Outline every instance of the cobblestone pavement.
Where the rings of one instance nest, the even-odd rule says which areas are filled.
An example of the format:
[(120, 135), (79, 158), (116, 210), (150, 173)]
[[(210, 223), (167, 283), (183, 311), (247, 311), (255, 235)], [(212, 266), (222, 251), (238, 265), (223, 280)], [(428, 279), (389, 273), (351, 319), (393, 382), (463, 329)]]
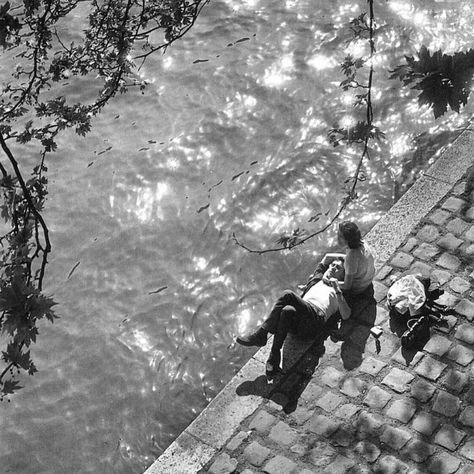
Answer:
[[(264, 377), (243, 383), (236, 391), (240, 395), (260, 393), (265, 400), (257, 411), (243, 422), (230, 440), (202, 471), (214, 474), (239, 473), (245, 474), (260, 473), (274, 474), (347, 473), (474, 473), (474, 323), (474, 194), (462, 179), (426, 217), (378, 272), (375, 284), (375, 301), (360, 304), (355, 314), (343, 329), (348, 338), (340, 344), (325, 338), (314, 342), (279, 380), (269, 385)], [(455, 308), (457, 314), (448, 316), (448, 326), (431, 329), (431, 338), (419, 352), (401, 350), (397, 324), (389, 316), (385, 303), (386, 292), (393, 278), (406, 273), (420, 273), (438, 281), (445, 293), (437, 301)], [(379, 346), (369, 330), (375, 323), (384, 329)]]

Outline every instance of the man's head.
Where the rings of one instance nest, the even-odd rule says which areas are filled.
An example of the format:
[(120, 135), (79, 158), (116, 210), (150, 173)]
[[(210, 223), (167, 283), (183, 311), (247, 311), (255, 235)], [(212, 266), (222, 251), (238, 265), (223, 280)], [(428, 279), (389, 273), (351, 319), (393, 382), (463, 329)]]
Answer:
[(338, 280), (343, 280), (344, 278), (344, 264), (342, 260), (340, 259), (336, 259), (331, 262), (328, 269), (326, 271), (324, 275), (327, 278), (335, 278)]

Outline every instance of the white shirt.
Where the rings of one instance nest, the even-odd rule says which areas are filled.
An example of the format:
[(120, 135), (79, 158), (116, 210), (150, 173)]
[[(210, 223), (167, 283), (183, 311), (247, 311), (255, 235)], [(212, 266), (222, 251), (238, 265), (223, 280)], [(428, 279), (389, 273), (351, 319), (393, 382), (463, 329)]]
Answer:
[(311, 287), (304, 296), (303, 299), (316, 307), (324, 316), (325, 322), (334, 314), (339, 310), (337, 295), (335, 289), (328, 285), (326, 285), (322, 280)]

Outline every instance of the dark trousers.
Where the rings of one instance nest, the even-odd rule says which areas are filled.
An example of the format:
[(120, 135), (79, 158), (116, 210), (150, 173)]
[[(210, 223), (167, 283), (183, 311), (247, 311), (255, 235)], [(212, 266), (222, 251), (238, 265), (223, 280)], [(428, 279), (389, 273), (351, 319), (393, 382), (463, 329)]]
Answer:
[(324, 323), (324, 316), (312, 305), (299, 296), (294, 292), (290, 290), (286, 290), (276, 302), (268, 317), (261, 326), (265, 330), (275, 335), (272, 347), (272, 352), (279, 351), (282, 347), (284, 340), (289, 332), (303, 339), (310, 339), (315, 337), (321, 330)]

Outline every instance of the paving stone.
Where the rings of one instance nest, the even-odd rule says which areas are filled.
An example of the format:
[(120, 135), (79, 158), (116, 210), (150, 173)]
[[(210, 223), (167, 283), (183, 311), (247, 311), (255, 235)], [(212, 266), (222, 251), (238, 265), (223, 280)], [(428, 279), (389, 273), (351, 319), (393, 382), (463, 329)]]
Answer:
[(245, 470), (240, 473), (243, 474), (255, 474), (254, 471), (249, 470), (251, 469), (245, 469)]
[(439, 232), (437, 228), (435, 226), (431, 225), (425, 225), (424, 227), (420, 229), (417, 234), (417, 238), (422, 241), (428, 242), (432, 242), (438, 238), (439, 236)]
[(474, 206), (472, 206), (466, 211), (465, 215), (467, 219), (474, 219)]
[(420, 463), (425, 462), (427, 458), (434, 454), (435, 450), (435, 447), (427, 443), (420, 440), (411, 440), (404, 449), (404, 454), (409, 456), (413, 461)]
[(374, 473), (379, 474), (402, 474), (407, 472), (409, 468), (408, 465), (403, 462), (395, 457), (391, 455), (387, 455), (380, 457), (375, 467)]
[(411, 395), (416, 399), (423, 403), (424, 403), (431, 399), (436, 389), (436, 387), (423, 379), (419, 379), (411, 384)]
[(298, 435), (296, 431), (287, 424), (280, 420), (271, 430), (269, 436), (272, 440), (280, 444), (287, 446), (293, 444), (296, 439)]
[(236, 469), (238, 464), (238, 460), (231, 458), (227, 453), (223, 453), (219, 455), (211, 466), (208, 472), (211, 474), (229, 474), (234, 473)]
[(380, 409), (384, 408), (392, 397), (390, 393), (376, 386), (371, 387), (363, 401), (363, 403), (373, 408)]
[(267, 448), (261, 445), (258, 442), (254, 441), (244, 449), (243, 455), (248, 462), (253, 465), (258, 467), (262, 465), (267, 457), (270, 455), (270, 450)]
[(424, 354), (421, 352), (417, 352), (411, 361), (406, 359), (405, 358), (403, 354), (404, 350), (402, 347), (399, 347), (397, 351), (392, 355), (391, 360), (405, 366), (414, 366), (423, 358)]
[(400, 449), (412, 438), (412, 434), (408, 431), (403, 429), (387, 425), (383, 430), (380, 440), (387, 445), (396, 450)]
[(457, 474), (472, 474), (474, 470), (474, 466), (470, 463), (470, 464), (460, 468), (456, 473)]
[(427, 355), (425, 355), (421, 361), (415, 369), (416, 373), (432, 381), (436, 381), (440, 376), (447, 366), (447, 365)]
[(413, 255), (417, 258), (424, 260), (430, 260), (440, 252), (439, 248), (437, 246), (424, 242), (420, 244), (420, 245), (413, 253)]
[(450, 369), (443, 380), (442, 385), (447, 388), (451, 392), (457, 394), (461, 393), (469, 381), (469, 376), (465, 373), (458, 371), (454, 369)]
[(455, 338), (459, 339), (459, 340), (471, 345), (474, 344), (474, 326), (470, 324), (464, 323), (457, 327), (455, 334)]
[(309, 459), (311, 463), (318, 467), (323, 467), (330, 463), (335, 457), (337, 453), (334, 449), (325, 442), (317, 441), (314, 445), (309, 454)]
[(424, 350), (430, 353), (435, 355), (440, 356), (444, 355), (449, 349), (452, 343), (449, 339), (443, 336), (437, 334), (433, 334), (427, 343), (424, 347)]
[(474, 406), (467, 406), (462, 412), (460, 416), (459, 415), (459, 420), (462, 424), (467, 426), (474, 427)]
[(363, 411), (355, 421), (355, 427), (358, 433), (358, 435), (363, 437), (370, 436), (376, 436), (379, 429), (385, 422), (384, 418), (379, 415)]
[(455, 311), (460, 314), (464, 316), (471, 322), (474, 318), (474, 303), (466, 299), (464, 299), (459, 302), (459, 304), (455, 307)]
[(466, 255), (470, 256), (474, 255), (474, 244), (470, 244), (463, 249), (462, 250)]
[(461, 449), (460, 453), (467, 458), (472, 461), (474, 461), (474, 437), (470, 437)]
[(466, 347), (460, 344), (456, 344), (448, 353), (448, 358), (463, 366), (467, 366), (474, 358), (474, 352)]
[(376, 318), (374, 324), (374, 325), (378, 325), (380, 326), (384, 324), (389, 318), (389, 313), (387, 309), (379, 305), (377, 307), (376, 314)]
[(456, 450), (466, 435), (466, 433), (462, 431), (455, 428), (451, 425), (444, 424), (434, 438), (434, 442), (452, 451)]
[(244, 441), (248, 438), (249, 434), (249, 432), (243, 431), (239, 431), (229, 442), (226, 447), (229, 451), (233, 451), (237, 449), (242, 443)]
[(321, 395), (325, 390), (314, 381), (310, 381), (303, 391), (301, 395), (301, 399), (308, 403), (310, 406), (314, 406), (315, 402), (318, 400)]
[(331, 392), (327, 392), (326, 394), (316, 401), (316, 406), (321, 408), (328, 412), (333, 412), (340, 404), (344, 402), (344, 398), (342, 396), (335, 394)]
[(454, 234), (459, 236), (460, 235), (468, 228), (469, 224), (468, 224), (464, 221), (461, 219), (456, 217), (456, 218), (452, 220), (447, 224), (446, 229), (450, 232), (454, 233)]
[(432, 266), (430, 264), (419, 261), (415, 261), (411, 266), (408, 273), (406, 274), (421, 274), (424, 278), (430, 277), (431, 274), (433, 270)]
[(460, 460), (453, 456), (447, 453), (437, 453), (429, 460), (428, 467), (429, 471), (436, 474), (450, 474), (456, 472), (460, 465)]
[(303, 424), (311, 417), (313, 413), (313, 409), (307, 409), (309, 408), (298, 403), (298, 405), (294, 411), (290, 414), (291, 419), (293, 419), (298, 425), (302, 425)]
[(470, 283), (466, 280), (460, 277), (455, 277), (450, 281), (449, 285), (451, 289), (457, 293), (461, 294), (464, 293), (470, 289), (471, 287)]
[(377, 303), (379, 303), (386, 298), (388, 287), (380, 282), (376, 281), (373, 282), (374, 290), (374, 299), (375, 299)]
[(390, 357), (400, 347), (400, 343), (399, 339), (391, 335), (384, 334), (379, 337), (380, 345), (380, 351), (378, 354), (376, 346), (375, 341), (371, 344), (367, 343), (365, 347), (366, 353), (368, 353), (382, 357)]
[(331, 465), (326, 468), (323, 472), (329, 474), (345, 474), (355, 465), (355, 461), (344, 456), (339, 454), (332, 462)]
[(330, 387), (335, 388), (339, 387), (340, 383), (344, 376), (344, 373), (338, 370), (333, 367), (328, 367), (326, 368), (325, 368), (321, 375), (321, 378), (322, 382)]
[(366, 384), (363, 380), (353, 377), (349, 377), (344, 381), (340, 391), (344, 394), (352, 398), (358, 397), (364, 391)]
[(406, 423), (412, 418), (416, 411), (416, 405), (410, 401), (403, 399), (395, 400), (389, 408), (386, 413), (386, 415), (403, 423)]
[(455, 197), (450, 197), (441, 205), (442, 209), (444, 209), (448, 211), (455, 212), (459, 211), (465, 205), (465, 201), (462, 199)]
[(374, 444), (368, 441), (361, 441), (355, 445), (355, 452), (359, 454), (364, 457), (367, 461), (371, 463), (375, 462), (381, 453), (380, 449)]
[(254, 429), (260, 432), (266, 432), (270, 427), (277, 420), (276, 417), (263, 410), (259, 410), (259, 411), (255, 417), (251, 422), (249, 426), (250, 429)]
[[(400, 249), (402, 251), (406, 253), (411, 253), (412, 250), (418, 245), (419, 241), (414, 237), (410, 237), (406, 242)], [(380, 277), (380, 279), (384, 279), (388, 274), (388, 272), (386, 276)]]
[(336, 416), (342, 419), (346, 420), (350, 419), (358, 413), (361, 409), (360, 407), (351, 403), (347, 403), (338, 407), (335, 413)]
[(440, 286), (444, 285), (447, 281), (449, 281), (452, 277), (451, 273), (444, 270), (436, 269), (432, 271), (431, 276), (434, 280), (438, 282)]
[(438, 225), (441, 225), (445, 223), (451, 215), (450, 212), (443, 210), (439, 209), (437, 210), (436, 210), (428, 216), (428, 219), (432, 222)]
[(351, 426), (342, 426), (331, 436), (331, 444), (334, 446), (346, 447), (350, 446), (352, 447), (354, 443), (354, 438), (356, 435), (356, 429)]
[(230, 474), (235, 473), (238, 465), (238, 460), (230, 457), (227, 453), (223, 453), (218, 455), (214, 462), (209, 469), (208, 474)]
[[(369, 357), (365, 358), (359, 368), (360, 371), (368, 374), (374, 376), (376, 376), (387, 364), (384, 362), (369, 356)], [(473, 332), (474, 334), (474, 330), (473, 328)]]
[(263, 471), (268, 474), (288, 474), (292, 472), (297, 466), (297, 464), (285, 457), (281, 455), (277, 455), (272, 459), (265, 464)]
[(438, 259), (436, 262), (437, 265), (452, 271), (456, 271), (459, 267), (461, 265), (461, 261), (455, 256), (448, 253), (443, 253)]
[(465, 236), (468, 240), (473, 241), (474, 241), (474, 225), (472, 226), (471, 226), (469, 230), (466, 232)]
[(391, 272), (392, 271), (392, 267), (388, 265), (384, 265), (376, 274), (375, 279), (379, 281), (381, 281), (385, 279)]
[(305, 445), (298, 443), (294, 444), (296, 445), (291, 446), (290, 451), (296, 454), (301, 457), (305, 456), (308, 450), (308, 447)]
[(334, 421), (327, 417), (316, 413), (305, 425), (306, 429), (314, 433), (327, 437), (331, 435), (339, 428), (340, 424), (339, 422)]
[(386, 375), (381, 383), (391, 388), (395, 391), (399, 393), (403, 393), (409, 389), (409, 385), (415, 377), (408, 372), (397, 368), (394, 368)]
[(442, 326), (437, 328), (437, 331), (444, 333), (450, 333), (452, 329), (457, 325), (458, 319), (455, 315), (448, 315), (444, 317), (445, 321), (446, 324)]
[(435, 431), (440, 424), (440, 420), (432, 415), (426, 412), (422, 412), (417, 414), (412, 423), (412, 427), (417, 431), (422, 434), (429, 436)]
[(442, 305), (450, 307), (454, 307), (459, 301), (459, 297), (454, 295), (451, 293), (445, 290), (443, 294), (437, 299), (437, 303), (441, 304)]
[(459, 410), (460, 406), (460, 402), (459, 397), (453, 395), (443, 390), (439, 390), (435, 397), (433, 405), (432, 410), (445, 416), (451, 417), (457, 414)]
[(453, 189), (453, 193), (456, 195), (463, 195), (466, 191), (466, 182), (464, 181), (459, 182), (461, 183), (456, 184), (454, 188)]
[(437, 241), (437, 245), (443, 249), (450, 250), (448, 251), (453, 251), (457, 249), (462, 243), (463, 245), (463, 240), (459, 239), (451, 233), (448, 233), (442, 237)]
[(414, 260), (413, 256), (406, 253), (400, 252), (398, 252), (392, 259), (391, 261), (391, 265), (395, 267), (403, 269), (407, 269), (413, 261)]
[(470, 387), (469, 389), (466, 393), (465, 396), (465, 400), (466, 402), (474, 405), (474, 385), (471, 385), (470, 383)]

